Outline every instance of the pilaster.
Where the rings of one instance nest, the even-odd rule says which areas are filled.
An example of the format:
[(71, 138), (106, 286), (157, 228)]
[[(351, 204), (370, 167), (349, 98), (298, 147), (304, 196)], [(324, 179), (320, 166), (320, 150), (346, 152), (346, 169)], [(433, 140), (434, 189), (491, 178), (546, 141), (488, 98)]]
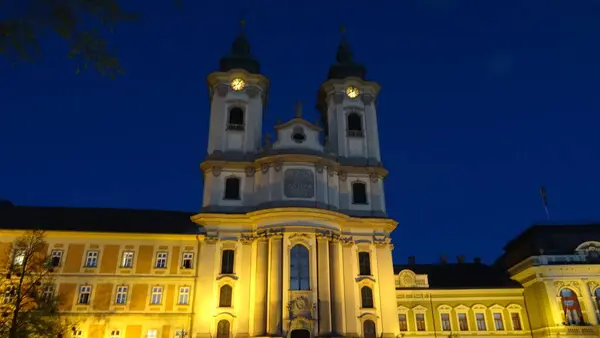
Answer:
[(331, 313), (332, 306), (331, 301), (330, 278), (331, 270), (330, 272), (329, 237), (319, 234), (317, 236), (317, 248), (318, 258), (317, 262), (318, 274), (318, 293), (319, 325), (318, 330), (320, 336), (324, 336), (330, 334), (332, 330), (331, 323), (332, 318)]
[(400, 333), (398, 320), (397, 305), (395, 301), (390, 301), (396, 297), (395, 282), (393, 267), (390, 239), (386, 237), (380, 240), (374, 239), (377, 261), (377, 269), (378, 273), (377, 280), (379, 286), (380, 308), (379, 312), (381, 316), (382, 330), (381, 337), (395, 337)]
[(581, 287), (582, 293), (582, 297), (585, 305), (587, 317), (587, 322), (592, 325), (598, 325), (599, 323), (594, 300), (595, 298), (590, 290), (587, 280), (584, 279), (582, 289)]
[(330, 265), (330, 269), (332, 305), (332, 330), (334, 334), (341, 335), (345, 334), (345, 306), (343, 278), (343, 270), (344, 264), (342, 260), (342, 250), (340, 241), (336, 238), (332, 238), (329, 243)]
[(201, 287), (201, 294), (196, 299), (195, 309), (202, 309), (202, 313), (198, 315), (194, 316), (196, 337), (201, 338), (209, 338), (214, 335), (211, 329), (213, 323), (217, 301), (216, 300), (217, 291), (215, 287), (215, 282), (217, 271), (218, 249), (217, 242), (217, 238), (210, 237), (206, 237), (204, 242), (201, 246), (200, 252), (199, 267), (202, 267), (203, 273), (198, 274), (198, 283)]
[(253, 331), (255, 336), (261, 336), (266, 334), (267, 310), (267, 286), (268, 278), (267, 280), (268, 264), (268, 241), (265, 237), (256, 239), (256, 246), (257, 250), (256, 259), (256, 270), (255, 287), (254, 292), (255, 294), (254, 309), (253, 313), (254, 327)]
[(282, 281), (282, 265), (283, 259), (282, 254), (283, 238), (282, 234), (273, 234), (269, 240), (270, 253), (269, 272), (269, 297), (268, 324), (267, 331), (270, 336), (280, 336), (282, 328)]
[(238, 250), (241, 260), (239, 287), (237, 297), (239, 308), (237, 312), (239, 320), (238, 322), (236, 338), (244, 337), (248, 337), (250, 333), (250, 306), (251, 282), (250, 278), (252, 269), (252, 240), (243, 238), (238, 248)]

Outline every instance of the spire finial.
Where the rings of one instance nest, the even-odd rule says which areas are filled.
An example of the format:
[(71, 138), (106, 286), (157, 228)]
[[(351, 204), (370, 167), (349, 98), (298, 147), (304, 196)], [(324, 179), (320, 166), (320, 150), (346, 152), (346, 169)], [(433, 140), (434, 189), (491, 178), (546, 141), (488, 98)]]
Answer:
[(302, 104), (299, 100), (295, 105), (295, 114), (296, 118), (301, 118), (302, 116)]

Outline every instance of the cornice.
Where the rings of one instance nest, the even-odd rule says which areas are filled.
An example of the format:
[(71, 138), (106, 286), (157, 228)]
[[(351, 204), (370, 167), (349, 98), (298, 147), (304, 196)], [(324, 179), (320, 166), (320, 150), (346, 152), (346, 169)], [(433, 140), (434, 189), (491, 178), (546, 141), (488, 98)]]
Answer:
[[(203, 234), (168, 234), (146, 233), (109, 232), (76, 231), (44, 230), (45, 236), (48, 239), (58, 238), (63, 239), (67, 239), (71, 238), (76, 239), (84, 238), (105, 239), (117, 239), (121, 240), (125, 239), (138, 240), (175, 240), (173, 241), (185, 240), (190, 241), (197, 237), (198, 239), (202, 239), (206, 236)], [(11, 237), (19, 237), (31, 231), (32, 230), (4, 230), (0, 230), (0, 238)]]

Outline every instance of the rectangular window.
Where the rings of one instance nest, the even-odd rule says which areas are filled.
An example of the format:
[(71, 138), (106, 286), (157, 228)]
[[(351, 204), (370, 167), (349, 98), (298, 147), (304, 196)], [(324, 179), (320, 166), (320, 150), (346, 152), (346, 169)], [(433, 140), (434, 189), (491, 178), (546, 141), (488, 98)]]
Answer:
[(128, 287), (129, 286), (118, 286), (116, 290), (116, 294), (115, 301), (116, 304), (125, 304), (127, 303)]
[(72, 330), (72, 335), (70, 335), (74, 338), (79, 338), (83, 337), (82, 331), (80, 330), (74, 330), (73, 332)]
[(79, 291), (78, 304), (88, 304), (90, 303), (91, 293), (91, 286), (85, 285), (86, 286), (81, 286)]
[(121, 330), (111, 330), (110, 333), (110, 338), (121, 338), (120, 331)]
[(469, 330), (468, 323), (467, 314), (465, 313), (459, 313), (458, 315), (458, 319), (459, 327), (460, 331), (467, 331)]
[(13, 253), (13, 258), (12, 262), (14, 266), (22, 266), (25, 262), (25, 258), (26, 254), (25, 250), (21, 249), (15, 249)]
[(406, 314), (399, 314), (399, 317), (400, 331), (408, 331), (407, 319)]
[(189, 252), (184, 252), (182, 258), (182, 268), (185, 269), (191, 269), (193, 266), (192, 261), (193, 263), (193, 253)]
[(519, 313), (513, 312), (512, 314), (511, 312), (511, 317), (513, 328), (513, 330), (519, 331), (522, 330), (521, 322)]
[(158, 338), (158, 330), (154, 329), (151, 329), (147, 331), (146, 338)]
[(51, 267), (59, 267), (61, 264), (62, 260), (63, 250), (56, 250), (56, 249), (51, 251), (50, 259), (50, 263)]
[(477, 328), (478, 331), (486, 331), (486, 326), (485, 317), (483, 313), (478, 313), (474, 316), (476, 316), (476, 320)]
[(163, 288), (160, 286), (156, 286), (152, 288), (151, 298), (151, 302), (150, 303), (154, 305), (160, 305), (162, 301), (162, 296)]
[(493, 313), (494, 323), (496, 331), (504, 331), (504, 325), (502, 315), (501, 313)]
[(415, 315), (417, 331), (426, 331), (425, 320), (425, 315), (423, 314), (417, 314)]
[(167, 261), (168, 253), (166, 252), (158, 252), (156, 258), (156, 262), (155, 267), (158, 268), (166, 268), (167, 266)]
[(233, 274), (234, 262), (234, 250), (224, 250), (222, 254), (222, 266), (221, 273), (224, 274)]
[(91, 250), (87, 252), (86, 259), (84, 267), (89, 267), (93, 268), (97, 267), (99, 252), (94, 250)]
[(188, 305), (189, 303), (189, 298), (190, 288), (188, 287), (180, 287), (179, 292), (178, 304), (183, 305)]
[(3, 303), (6, 304), (12, 304), (15, 298), (17, 289), (16, 288), (13, 284), (12, 286), (7, 286), (4, 288)]
[(451, 331), (451, 327), (450, 316), (448, 313), (442, 313), (441, 316), (441, 326), (443, 331)]
[(121, 268), (132, 268), (133, 266), (134, 252), (132, 251), (126, 251), (122, 253)]
[(369, 252), (359, 252), (359, 274), (362, 275), (371, 275), (370, 264), (370, 256)]
[(42, 292), (42, 297), (43, 301), (48, 302), (50, 302), (54, 297), (55, 290), (55, 286), (52, 284), (47, 284), (49, 285), (45, 285)]

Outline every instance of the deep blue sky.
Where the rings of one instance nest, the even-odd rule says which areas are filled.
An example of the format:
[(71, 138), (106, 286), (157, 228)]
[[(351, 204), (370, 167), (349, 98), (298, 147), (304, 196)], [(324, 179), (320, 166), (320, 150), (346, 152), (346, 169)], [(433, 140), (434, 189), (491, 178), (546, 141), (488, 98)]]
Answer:
[(600, 220), (597, 195), (600, 190), (599, 86), (600, 70), (600, 0), (461, 1), (457, 0), (347, 1), (183, 1), (182, 11), (168, 0), (150, 1), (129, 0), (125, 7), (140, 10), (141, 21), (121, 26), (112, 37), (128, 73), (114, 82), (89, 71), (75, 76), (75, 66), (64, 55), (61, 42), (48, 37), (45, 57), (40, 63), (12, 68), (4, 61), (0, 65), (0, 196), (22, 205), (81, 206), (166, 209), (197, 211), (201, 205), (202, 181), (198, 165), (205, 155), (209, 110), (205, 76), (218, 68), (219, 58), (226, 53), (239, 30), (238, 19), (245, 8), (248, 34), (254, 55), (261, 61), (263, 71), (272, 81), (264, 129), (269, 132), (276, 119), (292, 118), (294, 101), (303, 100), (307, 117), (313, 121), (317, 113), (312, 108), (318, 87), (325, 78), (329, 64), (334, 60), (340, 25), (344, 25), (356, 59), (368, 67), (368, 78), (382, 84), (378, 114), (384, 164), (390, 172), (386, 183), (388, 213), (400, 223), (394, 235), (396, 261), (405, 263), (407, 255), (416, 255), (419, 262), (432, 262), (442, 253), (493, 260), (511, 237), (545, 216), (538, 191), (540, 185), (547, 185), (551, 216), (556, 221)]

